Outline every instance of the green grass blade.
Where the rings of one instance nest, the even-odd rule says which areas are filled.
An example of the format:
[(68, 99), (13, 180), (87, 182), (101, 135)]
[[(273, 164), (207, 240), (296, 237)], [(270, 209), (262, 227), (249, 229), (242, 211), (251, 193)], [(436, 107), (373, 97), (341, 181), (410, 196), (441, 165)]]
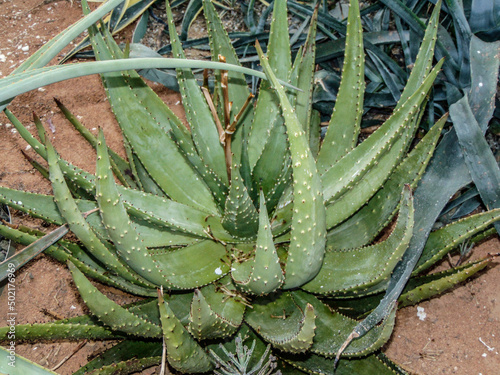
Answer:
[(21, 374), (44, 375), (56, 375), (58, 374), (33, 362), (19, 355), (15, 354), (15, 349), (9, 351), (10, 347), (4, 348), (0, 346), (0, 357), (3, 359), (0, 362), (0, 372), (7, 374), (13, 374), (14, 368), (16, 373)]
[[(176, 59), (138, 58), (136, 59), (122, 59), (110, 61), (102, 61), (68, 64), (60, 66), (52, 66), (45, 68), (34, 69), (28, 72), (12, 74), (4, 78), (0, 79), (0, 103), (5, 102), (16, 96), (29, 91), (51, 84), (74, 78), (95, 74), (99, 74), (136, 69), (152, 69), (156, 68), (165, 69), (173, 69), (177, 68), (190, 69), (213, 69), (235, 71), (265, 79), (265, 74), (251, 69), (223, 63), (207, 61)], [(284, 86), (293, 89), (297, 89), (293, 85), (280, 81)]]
[(28, 246), (7, 259), (0, 263), (0, 282), (4, 280), (14, 273), (17, 270), (36, 256), (63, 237), (69, 230), (67, 225), (64, 225), (52, 231), (43, 237), (37, 240)]

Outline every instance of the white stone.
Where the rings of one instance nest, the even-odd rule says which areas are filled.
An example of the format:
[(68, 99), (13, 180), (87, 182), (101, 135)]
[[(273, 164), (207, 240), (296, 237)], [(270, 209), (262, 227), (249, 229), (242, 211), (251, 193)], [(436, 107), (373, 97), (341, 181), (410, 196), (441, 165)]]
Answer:
[(426, 319), (427, 315), (424, 310), (424, 308), (419, 306), (418, 308), (417, 306), (417, 315), (420, 320), (423, 321)]

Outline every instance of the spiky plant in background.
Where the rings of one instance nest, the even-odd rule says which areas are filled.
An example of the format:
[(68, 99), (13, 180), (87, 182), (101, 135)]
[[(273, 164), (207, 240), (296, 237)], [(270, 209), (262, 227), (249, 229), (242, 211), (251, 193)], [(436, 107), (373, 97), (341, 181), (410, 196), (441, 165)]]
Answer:
[[(492, 259), (485, 259), (438, 274), (412, 279), (401, 295), (401, 291), (414, 265), (405, 259), (415, 232), (413, 192), (429, 161), (447, 118), (440, 119), (414, 149), (410, 147), (423, 112), (427, 96), (442, 64), (432, 65), (439, 5), (433, 13), (415, 67), (393, 115), (367, 139), (358, 144), (359, 127), (363, 110), (364, 76), (363, 42), (358, 2), (352, 0), (348, 20), (348, 35), (341, 87), (328, 129), (321, 142), (319, 115), (311, 107), (314, 66), (315, 18), (311, 22), (307, 42), (291, 63), (285, 1), (275, 2), (267, 57), (257, 45), (261, 62), (268, 80), (263, 81), (254, 106), (244, 77), (228, 65), (239, 63), (210, 1), (203, 1), (214, 61), (226, 61), (229, 69), (216, 71), (216, 84), (212, 93), (205, 87), (200, 88), (189, 69), (178, 68), (178, 79), (189, 130), (133, 71), (101, 74), (108, 98), (122, 130), (128, 162), (107, 148), (102, 130), (95, 139), (59, 101), (57, 105), (98, 151), (95, 177), (60, 159), (37, 120), (40, 142), (35, 139), (9, 111), (5, 111), (22, 136), (48, 162), (54, 197), (0, 188), (1, 202), (62, 227), (29, 248), (30, 256), (42, 250), (69, 266), (77, 288), (92, 314), (47, 324), (16, 326), (17, 339), (123, 339), (119, 343), (76, 373), (117, 369), (129, 371), (160, 363), (163, 337), (169, 365), (182, 373), (202, 373), (214, 370), (214, 361), (207, 352), (213, 350), (219, 363), (224, 353), (243, 351), (243, 342), (251, 343), (254, 355), (246, 366), (252, 369), (267, 355), (266, 347), (269, 343), (283, 373), (332, 373), (339, 360), (336, 374), (374, 374), (405, 373), (376, 351), (389, 339), (393, 328), (398, 298), (402, 306), (436, 295), (484, 268)], [(463, 219), (432, 233), (413, 274), (422, 273), (459, 244), (500, 218), (498, 209)], [(125, 55), (103, 27), (101, 32), (94, 26), (88, 30), (96, 56), (102, 60), (122, 59)], [(121, 307), (102, 294), (85, 276), (146, 298), (141, 302)], [(41, 233), (23, 233), (7, 226), (0, 226), (3, 235), (25, 244), (33, 243)], [(167, 2), (167, 14), (174, 57), (184, 57)], [(386, 240), (373, 242), (397, 213), (397, 221)], [(61, 240), (48, 248), (69, 229), (80, 239), (78, 244)], [(351, 312), (352, 318), (369, 314), (361, 323), (331, 307)], [(0, 337), (6, 338), (8, 327), (0, 328)], [(283, 88), (283, 80), (300, 90)], [(169, 293), (156, 295), (159, 287)], [(411, 257), (421, 255), (412, 250)]]

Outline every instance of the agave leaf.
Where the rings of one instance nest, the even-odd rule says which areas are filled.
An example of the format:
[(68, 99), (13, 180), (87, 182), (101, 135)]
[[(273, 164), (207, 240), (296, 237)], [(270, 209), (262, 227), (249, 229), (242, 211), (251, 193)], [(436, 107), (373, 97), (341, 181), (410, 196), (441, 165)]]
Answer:
[[(229, 299), (224, 302), (219, 297), (225, 298), (222, 293), (217, 293), (214, 288), (206, 287), (201, 290), (196, 289), (193, 295), (191, 306), (188, 330), (197, 340), (226, 337), (230, 336), (239, 328), (243, 316), (244, 306), (233, 299)], [(204, 293), (210, 298), (205, 298)]]
[(418, 278), (412, 279), (408, 286), (409, 291), (402, 294), (398, 301), (398, 306), (403, 307), (416, 304), (423, 300), (428, 299), (445, 291), (471, 277), (491, 263), (494, 258), (489, 255), (487, 258), (445, 271)]
[(108, 154), (103, 132), (100, 130), (96, 146), (97, 152), (96, 179), (96, 196), (102, 220), (110, 238), (113, 242), (117, 250), (118, 255), (127, 265), (141, 276), (155, 285), (161, 285), (168, 288), (170, 285), (164, 272), (150, 255), (140, 239), (135, 227), (132, 224), (117, 190), (111, 169), (110, 159)]
[[(250, 170), (254, 170), (265, 149), (269, 149), (273, 154), (273, 159), (284, 160), (287, 149), (283, 126), (283, 121), (280, 115), (279, 101), (272, 92), (270, 82), (266, 81), (262, 81), (260, 86), (259, 95), (256, 104), (255, 113), (250, 132), (248, 136), (248, 157)], [(290, 55), (290, 50), (288, 29), (286, 1), (277, 1), (273, 7), (273, 13), (269, 38), (268, 54), (269, 62), (271, 68), (278, 78), (285, 80), (289, 78), (292, 65)], [(264, 167), (262, 166), (253, 174), (257, 174), (257, 179), (262, 177), (260, 171)], [(269, 168), (269, 165), (273, 166), (279, 163), (266, 163), (264, 160), (265, 168)], [(263, 186), (268, 185), (275, 181), (276, 177), (268, 182), (264, 182)], [(274, 171), (275, 176), (281, 171)]]
[[(413, 31), (420, 37), (424, 37), (425, 27), (424, 22), (419, 19), (417, 15), (412, 12), (408, 7), (399, 0), (381, 0), (381, 2), (392, 10), (396, 14), (408, 24), (412, 31)], [(441, 42), (437, 39), (437, 46), (435, 54), (437, 59), (441, 59), (444, 57), (446, 61), (443, 67), (444, 72), (448, 81), (458, 87), (458, 83), (456, 77), (456, 72), (458, 69), (458, 63), (450, 55)]]
[(108, 365), (103, 366), (98, 369), (91, 371), (85, 372), (85, 374), (91, 375), (113, 375), (118, 373), (121, 374), (129, 374), (142, 371), (150, 367), (160, 365), (162, 362), (162, 355), (154, 357), (153, 356), (141, 358), (134, 358), (124, 361), (118, 362)]
[(319, 111), (313, 108), (311, 115), (310, 124), (310, 129), (309, 133), (310, 135), (310, 144), (311, 152), (313, 153), (313, 157), (316, 159), (318, 156), (320, 148), (321, 120), (321, 115)]
[[(212, 1), (203, 0), (204, 15), (207, 22), (207, 30), (210, 42), (212, 61), (218, 61), (220, 55), (224, 56), (227, 63), (239, 66), (240, 62), (227, 33), (218, 16)], [(235, 72), (228, 72), (228, 80), (229, 84), (228, 91), (229, 97), (232, 102), (232, 116), (238, 114), (242, 108), (250, 94), (246, 80), (243, 74)], [(240, 162), (240, 157), (241, 150), (235, 150), (234, 148), (241, 146), (241, 142), (243, 134), (243, 127), (251, 121), (253, 111), (246, 111), (240, 121), (241, 123), (234, 134), (233, 150), (235, 161)], [(216, 76), (220, 75), (219, 71), (215, 71)]]
[(138, 43), (142, 40), (146, 33), (149, 19), (149, 12), (144, 12), (139, 19), (134, 29), (132, 36), (131, 43)]
[(285, 361), (295, 367), (307, 373), (313, 374), (336, 375), (350, 375), (354, 374), (365, 375), (377, 374), (384, 375), (392, 375), (396, 374), (401, 375), (408, 375), (407, 372), (392, 363), (386, 363), (386, 358), (380, 358), (381, 355), (371, 355), (365, 358), (359, 359), (344, 359), (339, 362), (338, 366), (334, 369), (334, 361), (317, 355), (312, 354), (303, 360), (299, 360), (286, 358)]
[(368, 203), (349, 219), (329, 231), (327, 237), (327, 247), (333, 250), (356, 248), (368, 244), (389, 222), (395, 213), (399, 202), (400, 193), (404, 184), (409, 183), (413, 189), (423, 174), (439, 138), (447, 117), (443, 116), (431, 129), (420, 142), (399, 165), (384, 184), (382, 188), (372, 197)]
[(316, 64), (316, 45), (317, 9), (310, 20), (310, 25), (306, 41), (301, 51), (302, 53), (297, 56), (293, 68), (298, 70), (297, 75), (297, 87), (302, 90), (296, 93), (295, 107), (297, 117), (300, 123), (302, 123), (307, 137), (311, 139), (310, 126), (312, 110), (312, 97), (314, 82), (314, 76)]
[(259, 226), (254, 257), (241, 263), (233, 261), (231, 274), (233, 279), (239, 287), (248, 292), (258, 295), (268, 294), (279, 288), (284, 283), (284, 277), (274, 243), (269, 220), (268, 213), (265, 203), (265, 197), (261, 190), (260, 198)]
[(211, 284), (204, 287), (200, 290), (203, 294), (207, 302), (211, 307), (215, 314), (227, 322), (231, 327), (239, 327), (242, 323), (245, 310), (245, 306), (244, 302), (236, 292), (236, 288), (232, 284), (230, 279), (227, 275), (224, 279), (219, 280), (217, 284)]
[(130, 189), (124, 189), (120, 192), (129, 213), (132, 215), (133, 219), (138, 218), (160, 229), (170, 229), (177, 232), (194, 235), (200, 238), (212, 238), (214, 237), (223, 241), (227, 241), (232, 238), (221, 226), (219, 217), (207, 215), (206, 213), (182, 204), (160, 197), (140, 192)]
[[(363, 336), (379, 322), (386, 317), (393, 308), (405, 284), (408, 279), (415, 264), (418, 259), (430, 229), (430, 224), (424, 224), (425, 218), (432, 217), (435, 211), (439, 212), (443, 206), (436, 204), (431, 211), (427, 210), (424, 215), (419, 211), (422, 205), (427, 209), (430, 202), (434, 202), (435, 198), (420, 201), (421, 197), (431, 193), (423, 191), (422, 196), (418, 195), (418, 199), (415, 199), (415, 209), (416, 213), (415, 218), (415, 234), (410, 242), (409, 250), (405, 254), (401, 262), (396, 266), (389, 282), (386, 294), (376, 309), (359, 324), (356, 326), (343, 345), (343, 350), (351, 342), (353, 338)], [(436, 66), (425, 80), (423, 84), (431, 80), (436, 71)], [(448, 194), (446, 188), (440, 193)], [(398, 112), (400, 112), (405, 106), (404, 104)], [(413, 95), (405, 104), (411, 101)], [(440, 202), (441, 196), (436, 200)], [(337, 361), (339, 357), (337, 354)]]
[(228, 190), (226, 185), (218, 177), (212, 170), (210, 170), (197, 153), (191, 134), (184, 124), (174, 115), (171, 122), (172, 132), (172, 136), (175, 142), (183, 154), (196, 169), (210, 189), (219, 207), (223, 209)]
[(344, 64), (342, 70), (342, 80), (340, 85), (334, 110), (322, 146), (318, 155), (317, 163), (320, 173), (325, 172), (334, 163), (350, 151), (355, 145), (357, 141), (363, 108), (363, 100), (365, 87), (364, 70), (363, 36), (358, 1), (351, 1), (349, 7), (349, 12), (347, 24), (347, 35), (345, 47), (345, 51)]
[(498, 3), (493, 2), (486, 0), (473, 0), (471, 6), (471, 13), (469, 19), (469, 24), (472, 32), (486, 41), (493, 42), (498, 40), (499, 24), (499, 20)]
[(385, 85), (389, 91), (396, 102), (399, 101), (401, 93), (401, 86), (402, 88), (401, 80), (398, 79), (381, 60), (377, 55), (370, 50), (367, 50), (367, 54), (379, 74), (382, 81)]
[[(494, 260), (493, 256), (482, 259), (440, 272), (438, 272), (423, 276), (411, 277), (398, 300), (398, 308), (405, 306), (416, 304), (451, 289), (460, 283), (473, 276)], [(330, 300), (328, 305), (337, 310), (344, 312), (350, 316), (360, 317), (365, 316), (379, 304), (383, 296), (383, 293), (380, 293), (355, 299), (351, 298), (343, 299)]]
[[(196, 148), (202, 159), (211, 170), (227, 185), (229, 181), (227, 176), (224, 150), (220, 143), (219, 134), (212, 114), (204, 96), (191, 70), (187, 69), (177, 69), (177, 75), (183, 104), (192, 135)], [(172, 51), (175, 58), (186, 59), (173, 22), (173, 17), (167, 1), (167, 14)]]
[[(337, 312), (333, 311), (314, 296), (302, 291), (295, 291), (293, 294), (293, 299), (300, 309), (304, 309), (307, 304), (311, 304), (314, 308), (316, 316), (316, 331), (313, 344), (310, 351), (316, 354), (326, 357), (333, 357), (340, 349), (346, 333), (351, 331), (357, 322), (342, 315)], [(395, 315), (396, 309), (393, 308), (382, 323), (371, 330), (363, 337), (353, 341), (349, 347), (344, 351), (344, 355), (351, 357), (361, 357), (371, 353), (382, 346), (390, 338), (395, 322)]]
[(227, 198), (222, 223), (223, 227), (232, 235), (242, 238), (253, 238), (257, 234), (258, 226), (258, 213), (249, 195), (246, 187), (240, 175), (238, 166), (235, 164), (232, 169), (230, 190)]
[[(73, 262), (80, 270), (89, 276), (103, 283), (126, 291), (134, 295), (149, 296), (154, 295), (154, 290), (145, 288), (129, 282), (125, 279), (112, 274), (106, 269), (89, 257), (80, 247), (75, 244), (60, 240), (60, 244), (50, 246), (45, 250), (45, 254), (52, 257), (60, 262), (65, 263), (69, 260)], [(37, 240), (40, 236), (33, 235), (5, 226), (0, 226), (0, 233), (6, 237), (11, 239), (20, 244), (28, 246)]]
[(313, 344), (313, 338), (315, 335), (315, 321), (316, 317), (315, 310), (311, 304), (306, 304), (303, 308), (298, 306), (294, 301), (291, 293), (283, 293), (266, 298), (261, 298), (254, 301), (252, 310), (247, 311), (245, 318), (246, 322), (261, 336), (280, 350), (293, 353), (302, 353), (308, 350)]
[(424, 99), (438, 73), (443, 61), (440, 61), (418, 89), (404, 104), (398, 111), (394, 112), (392, 116), (366, 140), (331, 167), (322, 175), (324, 190), (325, 201), (330, 202), (342, 195), (347, 191), (364, 176), (383, 154), (387, 152), (405, 130), (403, 124), (409, 124)]
[[(191, 221), (187, 227), (181, 223), (187, 224), (187, 220), (175, 221), (170, 220), (168, 213), (180, 212), (187, 217), (195, 218), (198, 211), (186, 207), (160, 198), (146, 198), (140, 193), (133, 195), (130, 190), (124, 190), (119, 192), (126, 197), (129, 191), (129, 200), (140, 204), (140, 209), (136, 209), (128, 203), (127, 209), (135, 215), (134, 219), (139, 227), (139, 231), (147, 247), (155, 247), (184, 245), (195, 242), (197, 238), (166, 230), (165, 226), (179, 232), (186, 232), (190, 233), (189, 228), (193, 227)], [(0, 200), (11, 207), (57, 225), (62, 225), (66, 222), (59, 212), (53, 197), (44, 195), (18, 191), (0, 187)], [(144, 211), (154, 204), (160, 204), (164, 208), (161, 220), (163, 230), (156, 229), (144, 222), (150, 219), (150, 214)], [(91, 215), (86, 218), (93, 231), (102, 238), (106, 238), (107, 234), (99, 215)], [(97, 206), (95, 202), (84, 200), (75, 200), (80, 212), (86, 212), (94, 210)], [(210, 237), (207, 233), (208, 227), (198, 227), (194, 233), (199, 233), (201, 237)], [(200, 223), (205, 221), (206, 215), (202, 212), (199, 217)], [(152, 200), (151, 205), (147, 205), (148, 200)], [(145, 203), (140, 202), (145, 199)], [(216, 229), (216, 234), (220, 233)]]
[(138, 157), (134, 152), (132, 148), (125, 138), (124, 143), (127, 143), (126, 150), (130, 161), (131, 168), (134, 178), (138, 183), (142, 190), (146, 192), (157, 196), (164, 197), (166, 196), (165, 192), (161, 188), (154, 180), (149, 174), (147, 170)]
[(327, 218), (327, 228), (331, 228), (337, 225), (357, 212), (377, 191), (392, 174), (400, 160), (405, 154), (409, 146), (420, 121), (423, 110), (421, 110), (420, 115), (413, 118), (407, 123), (407, 127), (399, 137), (393, 144), (390, 150), (381, 155), (375, 165), (368, 170), (363, 178), (349, 190), (327, 206), (326, 212)]
[(392, 233), (387, 239), (372, 246), (344, 251), (330, 251), (326, 252), (322, 268), (316, 277), (310, 282), (301, 288), (314, 293), (327, 294), (339, 294), (347, 292), (362, 293), (366, 289), (388, 279), (393, 269), (406, 250), (412, 235), (414, 210), (412, 197), (409, 185), (404, 186), (397, 223)]
[(278, 82), (259, 45), (257, 44), (258, 50), (262, 65), (279, 97), (289, 140), (293, 173), (294, 207), (294, 214), (292, 219), (291, 240), (285, 271), (286, 277), (285, 288), (293, 288), (303, 284), (313, 278), (319, 270), (323, 259), (324, 247), (326, 240), (325, 209), (320, 178), (316, 168), (315, 162), (309, 148), (309, 143), (302, 126), (298, 121), (283, 88)]
[(468, 22), (465, 16), (462, 2), (455, 0), (446, 0), (448, 11), (452, 18), (454, 27), (457, 44), (458, 53), (459, 75), (458, 75), (460, 87), (464, 88), (469, 86), (471, 77), (470, 74), (470, 52), (469, 50), (472, 33)]
[[(343, 56), (345, 49), (345, 45), (346, 37), (341, 37), (335, 40), (329, 40), (318, 45), (316, 55), (316, 62), (319, 63), (328, 61), (334, 58)], [(391, 31), (383, 31), (363, 32), (363, 38), (364, 40), (375, 46), (387, 44), (393, 44), (401, 41), (401, 37), (398, 32), (390, 30)], [(402, 35), (407, 38), (409, 37), (409, 32), (405, 31)]]
[(165, 301), (159, 291), (158, 302), (160, 314), (161, 324), (167, 352), (167, 360), (172, 367), (182, 372), (197, 373), (202, 373), (211, 370), (213, 366), (208, 356), (183, 326)]
[(186, 41), (188, 38), (188, 33), (191, 26), (199, 14), (203, 6), (202, 0), (190, 0), (184, 12), (184, 15), (182, 21), (180, 39), (182, 41)]
[[(128, 172), (130, 172), (130, 166), (127, 161), (122, 158), (112, 150), (108, 148), (108, 152), (111, 158), (110, 162), (111, 162), (114, 174), (124, 186), (129, 187), (136, 187), (135, 182), (130, 177)], [(88, 141), (91, 146), (95, 148), (97, 144), (97, 138), (79, 121), (77, 117), (72, 114), (58, 99), (55, 99), (56, 104), (61, 111), (62, 111), (64, 115), (81, 135)], [(44, 142), (42, 139), (42, 143)]]
[(116, 273), (131, 282), (144, 286), (154, 286), (137, 275), (131, 272), (129, 268), (120, 261), (116, 255), (103, 243), (100, 240), (92, 230), (79, 210), (66, 184), (62, 173), (59, 167), (56, 154), (50, 142), (46, 139), (47, 143), (46, 147), (47, 151), (50, 175), (54, 193), (54, 200), (59, 210), (72, 231), (82, 242), (89, 251), (100, 261)]
[(413, 272), (413, 275), (420, 273), (436, 263), (450, 251), (455, 248), (462, 242), (476, 234), (484, 230), (493, 223), (497, 222), (500, 218), (500, 209), (494, 209), (490, 211), (481, 213), (467, 217), (449, 224), (431, 233), (424, 248), (421, 256)]
[[(482, 199), (488, 209), (500, 208), (500, 170), (497, 162), (478, 124), (470, 107), (467, 94), (464, 97), (450, 107), (450, 114), (453, 120), (456, 133), (464, 155), (465, 162)], [(495, 228), (500, 232), (500, 225), (495, 224)]]
[[(27, 340), (57, 340), (64, 339), (81, 340), (88, 339), (99, 340), (120, 339), (124, 337), (124, 334), (113, 332), (95, 319), (88, 316), (81, 316), (50, 323), (32, 324), (22, 324), (16, 325), (16, 339), (20, 341)], [(0, 327), (0, 338), (6, 341), (8, 337), (9, 327)]]
[[(147, 10), (154, 2), (154, 0), (127, 0), (116, 7), (108, 16), (103, 19), (104, 26), (109, 29), (112, 33), (114, 35), (119, 32), (132, 23), (140, 16), (142, 21), (145, 14), (147, 19)], [(90, 46), (91, 44), (88, 36), (86, 36), (69, 52), (65, 56), (59, 63), (63, 64), (85, 48)]]
[(137, 316), (109, 299), (90, 283), (83, 273), (78, 270), (70, 261), (68, 265), (71, 272), (76, 286), (89, 309), (99, 320), (112, 329), (132, 335), (143, 337), (149, 337), (156, 338), (161, 336), (161, 328), (157, 325)]
[(430, 18), (429, 19), (428, 24), (413, 67), (400, 99), (397, 104), (396, 109), (402, 106), (407, 99), (417, 90), (431, 70), (435, 46), (437, 38), (436, 37), (438, 30), (440, 12), (442, 0), (439, 0), (434, 8)]
[[(64, 160), (59, 159), (59, 163), (67, 179), (72, 183), (76, 184), (81, 189), (92, 195), (94, 194), (94, 176), (89, 173), (78, 168)], [(7, 108), (4, 112), (12, 123), (23, 139), (43, 158), (47, 161), (47, 152), (45, 146), (36, 139)], [(40, 138), (44, 139), (44, 135)]]
[[(285, 125), (281, 124), (280, 126), (274, 126), (269, 134), (268, 141), (252, 172), (252, 179), (254, 183), (250, 192), (252, 197), (256, 200), (257, 192), (261, 190), (264, 192), (267, 206), (270, 212), (274, 210), (280, 199), (285, 189), (289, 187), (291, 179), (291, 171), (292, 171), (290, 159), (287, 155), (288, 151), (286, 146), (288, 145)], [(283, 163), (277, 163), (276, 160), (283, 160)]]
[[(132, 149), (151, 177), (161, 188), (172, 199), (210, 213), (218, 212), (212, 196), (203, 181), (179, 152), (175, 144), (165, 131), (158, 131), (159, 125), (170, 129), (168, 112), (163, 110), (166, 106), (161, 100), (139, 77), (136, 72), (126, 72), (103, 75), (104, 83), (108, 97), (121, 128)], [(92, 41), (100, 59), (111, 59), (122, 56), (112, 56), (117, 45), (109, 37), (103, 40), (100, 34), (93, 34)], [(191, 189), (183, 189), (185, 182), (194, 188)], [(159, 154), (153, 150), (162, 148), (163, 152)], [(128, 112), (134, 113), (136, 117), (124, 114)], [(135, 126), (140, 123), (140, 127)], [(104, 45), (108, 42), (109, 46)], [(131, 108), (135, 109), (131, 112)]]
[(151, 250), (149, 253), (156, 266), (161, 272), (169, 283), (169, 287), (181, 289), (191, 289), (211, 283), (219, 279), (224, 275), (229, 272), (229, 268), (225, 246), (214, 241), (206, 240), (182, 248), (170, 250)]
[[(471, 182), (471, 178), (458, 145), (458, 141), (455, 132), (449, 132), (443, 139), (436, 151), (428, 169), (414, 195), (416, 211), (415, 216), (416, 227), (415, 235), (410, 244), (408, 255), (404, 257), (400, 268), (396, 266), (399, 283), (395, 281), (389, 286), (391, 290), (391, 298), (398, 296), (418, 259), (420, 255), (432, 226), (449, 199), (457, 190)], [(492, 104), (491, 99), (495, 94), (494, 83), (490, 84), (487, 79), (482, 87), (473, 85), (478, 88), (474, 90), (472, 108), (481, 128), (484, 132), (492, 113), (492, 105), (482, 106), (477, 105), (482, 99)], [(479, 58), (473, 63), (472, 78), (473, 82), (483, 82), (482, 74), (489, 74), (496, 77), (498, 69), (498, 59), (494, 58), (498, 45), (482, 46), (483, 53), (475, 55)], [(438, 190), (434, 189), (435, 186), (441, 186)]]

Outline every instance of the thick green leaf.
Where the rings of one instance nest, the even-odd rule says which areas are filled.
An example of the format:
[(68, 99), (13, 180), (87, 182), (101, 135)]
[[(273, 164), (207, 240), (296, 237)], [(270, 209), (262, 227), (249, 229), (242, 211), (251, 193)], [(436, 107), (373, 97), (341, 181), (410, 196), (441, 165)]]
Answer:
[(325, 358), (317, 355), (308, 355), (304, 360), (286, 358), (285, 361), (295, 367), (309, 374), (328, 375), (353, 375), (351, 374), (368, 375), (376, 374), (379, 375), (392, 375), (397, 374), (406, 375), (410, 374), (392, 363), (386, 363), (386, 357), (382, 359), (380, 355), (371, 355), (365, 358), (359, 359), (342, 359), (339, 363), (337, 367), (334, 367), (334, 360)]
[(259, 226), (255, 248), (255, 253), (251, 258), (240, 263), (237, 261), (232, 263), (232, 268), (231, 275), (236, 284), (242, 289), (253, 294), (260, 295), (271, 293), (281, 286), (284, 281), (284, 277), (274, 243), (263, 191), (260, 191), (260, 198)]
[(158, 286), (163, 286), (167, 289), (170, 285), (164, 271), (153, 259), (140, 239), (136, 229), (130, 221), (123, 202), (119, 195), (113, 176), (111, 169), (110, 159), (102, 130), (101, 130), (96, 144), (97, 154), (96, 179), (96, 196), (102, 220), (110, 238), (116, 247), (118, 256), (132, 269), (144, 278)]
[(164, 300), (159, 291), (159, 307), (161, 324), (167, 352), (167, 360), (172, 367), (182, 372), (195, 373), (203, 373), (211, 370), (213, 366), (208, 356), (201, 347), (184, 327), (169, 306)]
[(410, 188), (406, 184), (402, 195), (398, 220), (391, 235), (385, 240), (371, 246), (362, 248), (340, 251), (327, 251), (320, 271), (314, 279), (305, 285), (303, 289), (316, 294), (336, 294), (349, 293), (362, 294), (364, 290), (380, 283), (388, 279), (393, 269), (406, 250), (412, 234), (414, 209)]
[(268, 298), (261, 298), (254, 301), (252, 310), (248, 310), (245, 317), (246, 322), (261, 336), (275, 347), (285, 352), (298, 353), (306, 352), (313, 344), (313, 339), (316, 327), (315, 322), (316, 316), (314, 308), (311, 304), (306, 304), (303, 308), (298, 306), (294, 301), (291, 293), (285, 293), (281, 294), (274, 294)]
[(405, 183), (410, 185), (414, 189), (422, 176), (436, 146), (447, 117), (442, 117), (431, 129), (403, 161), (399, 165), (382, 187), (360, 210), (347, 220), (329, 231), (327, 237), (327, 247), (333, 249), (349, 249), (364, 246), (372, 241), (381, 230), (385, 228), (396, 212), (399, 201), (400, 193)]
[[(482, 199), (488, 209), (500, 208), (500, 170), (497, 162), (478, 124), (470, 107), (467, 94), (464, 97), (450, 107), (450, 115), (453, 121), (455, 130), (461, 147), (464, 154), (465, 162)], [(496, 229), (500, 234), (500, 224), (495, 224)]]
[(285, 271), (286, 279), (284, 288), (293, 288), (299, 286), (312, 279), (320, 269), (323, 259), (326, 234), (325, 209), (320, 178), (316, 169), (316, 165), (309, 147), (309, 141), (305, 136), (305, 132), (298, 120), (282, 86), (278, 82), (261, 49), (257, 44), (262, 65), (279, 97), (289, 140), (293, 174), (294, 204), (294, 212), (291, 229), (291, 239)]
[(344, 64), (342, 68), (342, 78), (337, 96), (336, 102), (322, 146), (318, 155), (317, 162), (320, 173), (324, 173), (336, 162), (350, 151), (356, 145), (363, 111), (363, 101), (365, 89), (363, 35), (358, 1), (350, 0), (347, 24), (347, 36), (345, 44), (345, 51)]
[(141, 337), (151, 337), (158, 338), (161, 334), (161, 328), (157, 325), (137, 316), (109, 299), (96, 288), (90, 282), (70, 261), (68, 265), (72, 274), (75, 284), (87, 306), (90, 310), (100, 321), (114, 330)]
[[(269, 192), (276, 183), (285, 165), (285, 161), (288, 155), (286, 129), (283, 123), (279, 100), (272, 91), (270, 82), (262, 81), (260, 87), (253, 120), (248, 136), (247, 147), (249, 167), (257, 184), (255, 193), (256, 197), (258, 189), (262, 188), (267, 198)], [(290, 54), (286, 1), (278, 1), (273, 7), (273, 13), (269, 38), (268, 55), (270, 67), (278, 78), (285, 80), (290, 78), (292, 66)], [(276, 159), (284, 162), (276, 163)]]
[(157, 267), (168, 282), (170, 287), (181, 289), (192, 289), (206, 285), (219, 279), (229, 272), (229, 268), (226, 250), (226, 247), (220, 243), (210, 240), (206, 240), (188, 246), (177, 249), (155, 250), (150, 250), (149, 254)]
[[(199, 86), (193, 74), (190, 69), (183, 69), (179, 68), (177, 71), (177, 77), (187, 120), (189, 124), (195, 146), (200, 156), (206, 165), (227, 185), (229, 181), (227, 177), (224, 149), (221, 145), (217, 128), (213, 115)], [(167, 1), (167, 15), (169, 27), (169, 33), (172, 46), (173, 57), (180, 59), (186, 59), (173, 22), (173, 17)]]
[(50, 174), (54, 195), (54, 200), (58, 208), (72, 232), (73, 232), (91, 253), (95, 257), (109, 268), (115, 273), (123, 277), (133, 283), (148, 287), (153, 285), (143, 279), (138, 275), (134, 273), (119, 259), (114, 251), (99, 239), (87, 222), (73, 199), (65, 181), (61, 170), (58, 163), (57, 156), (50, 142), (46, 139), (47, 143), (46, 147), (47, 151)]

